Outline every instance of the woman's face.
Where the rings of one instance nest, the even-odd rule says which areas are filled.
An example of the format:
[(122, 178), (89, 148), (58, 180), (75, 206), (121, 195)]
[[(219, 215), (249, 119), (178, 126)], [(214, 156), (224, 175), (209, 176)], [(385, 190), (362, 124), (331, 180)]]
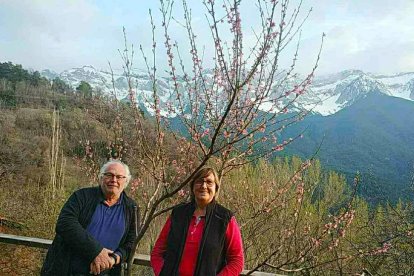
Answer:
[(203, 207), (210, 203), (213, 199), (216, 193), (216, 185), (214, 175), (211, 173), (206, 176), (206, 177), (196, 180), (193, 186), (193, 190), (194, 196), (196, 202), (199, 207)]

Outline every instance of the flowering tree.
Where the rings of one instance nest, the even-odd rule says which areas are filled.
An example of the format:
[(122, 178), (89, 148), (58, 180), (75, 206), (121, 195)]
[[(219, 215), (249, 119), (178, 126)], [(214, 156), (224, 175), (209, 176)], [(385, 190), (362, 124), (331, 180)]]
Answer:
[[(226, 203), (232, 209), (237, 211), (237, 217), (240, 222), (248, 267), (253, 271), (260, 268), (271, 272), (280, 271), (286, 272), (307, 273), (321, 270), (325, 272), (335, 270), (330, 268), (338, 261), (349, 262), (355, 258), (356, 254), (350, 250), (341, 250), (335, 253), (344, 243), (343, 238), (349, 235), (349, 228), (354, 219), (355, 213), (350, 200), (354, 197), (346, 183), (345, 179), (334, 173), (330, 173), (328, 181), (323, 180), (326, 176), (322, 172), (318, 161), (303, 162), (298, 158), (292, 158), (291, 161), (276, 160), (272, 163), (262, 162), (234, 170), (224, 177), (233, 181), (225, 183), (231, 186), (223, 196)], [(337, 213), (331, 210), (339, 208), (343, 209)], [(316, 201), (315, 194), (320, 195)]]
[[(203, 0), (209, 32), (213, 68), (205, 69), (204, 50), (193, 28), (191, 10), (186, 1), (182, 1), (183, 19), (173, 18), (174, 1), (160, 0), (161, 24), (159, 30), (150, 10), (152, 33), (152, 47), (150, 56), (140, 44), (140, 51), (146, 67), (151, 88), (149, 93), (138, 88), (133, 71), (134, 48), (129, 48), (125, 38), (125, 48), (121, 53), (129, 87), (130, 113), (119, 112), (116, 121), (115, 137), (110, 149), (116, 149), (117, 156), (128, 160), (129, 164), (135, 167), (140, 176), (132, 182), (132, 191), (136, 193), (140, 204), (141, 218), (136, 246), (142, 238), (155, 218), (171, 209), (188, 194), (186, 188), (196, 171), (208, 163), (213, 163), (221, 176), (248, 163), (273, 156), (302, 135), (301, 133), (286, 140), (281, 140), (280, 134), (285, 128), (303, 118), (309, 111), (296, 108), (295, 102), (305, 93), (311, 82), (318, 63), (320, 51), (315, 58), (315, 64), (307, 76), (301, 78), (294, 72), (300, 43), (296, 45), (289, 69), (280, 69), (280, 59), (287, 47), (298, 34), (310, 12), (302, 14), (302, 1), (290, 8), (290, 1), (258, 0), (255, 5), (260, 24), (249, 35), (254, 38), (246, 41), (246, 32), (243, 26), (240, 0), (218, 2), (213, 0)], [(300, 175), (312, 163), (308, 160), (301, 165), (274, 197), (266, 202), (254, 217), (262, 218), (261, 213), (274, 214), (270, 210), (280, 194), (288, 194), (293, 188), (296, 192), (296, 211), (291, 219), (299, 216), (304, 190)], [(347, 209), (322, 231), (315, 235), (313, 244), (294, 258), (297, 262), (312, 253), (312, 248), (319, 246), (331, 228), (349, 224), (353, 216), (352, 210)], [(157, 35), (160, 30), (163, 36), (163, 46), (167, 59), (167, 78), (158, 72), (157, 58), (159, 46)], [(181, 26), (187, 35), (187, 45), (181, 45), (173, 39), (172, 24)], [(268, 264), (268, 260), (275, 256), (276, 249), (258, 263), (254, 270)], [(148, 120), (140, 105), (150, 111), (152, 117)], [(133, 128), (122, 127), (133, 117)], [(192, 61), (188, 67), (188, 58)]]

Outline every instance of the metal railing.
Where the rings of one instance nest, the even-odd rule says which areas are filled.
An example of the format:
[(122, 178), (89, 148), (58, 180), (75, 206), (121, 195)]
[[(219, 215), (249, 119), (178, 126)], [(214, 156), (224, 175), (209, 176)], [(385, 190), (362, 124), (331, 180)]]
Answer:
[[(46, 249), (52, 244), (52, 240), (36, 238), (0, 233), (0, 242), (5, 243), (17, 245), (21, 245), (29, 247), (37, 248)], [(150, 256), (141, 254), (135, 254), (133, 264), (142, 266), (151, 267), (150, 262)], [(259, 276), (276, 276), (277, 274), (268, 273), (262, 272), (255, 272), (250, 275)], [(246, 275), (250, 270), (244, 270), (241, 275)], [(283, 275), (278, 275), (281, 276)]]

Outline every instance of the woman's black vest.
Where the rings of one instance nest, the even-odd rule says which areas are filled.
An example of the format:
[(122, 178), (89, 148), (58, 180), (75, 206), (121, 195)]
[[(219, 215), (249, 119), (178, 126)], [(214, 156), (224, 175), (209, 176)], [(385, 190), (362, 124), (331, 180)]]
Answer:
[[(226, 264), (225, 235), (228, 223), (233, 215), (231, 211), (220, 205), (213, 200), (207, 207), (206, 214), (206, 219), (197, 259), (194, 276), (212, 276), (217, 275)], [(159, 276), (165, 276), (178, 275), (179, 266), (185, 243), (190, 222), (195, 209), (195, 203), (193, 202), (178, 206), (172, 211), (171, 218), (171, 226), (167, 241), (167, 249), (164, 255), (164, 265)]]

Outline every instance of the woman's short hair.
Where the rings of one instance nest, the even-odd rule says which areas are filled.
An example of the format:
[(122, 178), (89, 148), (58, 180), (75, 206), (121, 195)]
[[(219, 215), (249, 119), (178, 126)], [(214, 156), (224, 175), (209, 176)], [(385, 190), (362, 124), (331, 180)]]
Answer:
[(126, 177), (125, 187), (127, 187), (130, 181), (132, 176), (131, 175), (128, 165), (119, 160), (111, 160), (107, 162), (101, 167), (99, 175), (99, 181), (101, 181), (103, 177), (104, 174), (109, 166), (115, 164), (119, 164), (123, 166), (125, 171)]
[(221, 182), (220, 184), (220, 182), (217, 171), (214, 168), (207, 166), (203, 167), (193, 176), (191, 183), (190, 181), (191, 197), (194, 198), (193, 188), (195, 183), (199, 180), (204, 178), (210, 175), (211, 174), (213, 174), (214, 178), (214, 181), (216, 185), (216, 193), (215, 197), (217, 198)]

